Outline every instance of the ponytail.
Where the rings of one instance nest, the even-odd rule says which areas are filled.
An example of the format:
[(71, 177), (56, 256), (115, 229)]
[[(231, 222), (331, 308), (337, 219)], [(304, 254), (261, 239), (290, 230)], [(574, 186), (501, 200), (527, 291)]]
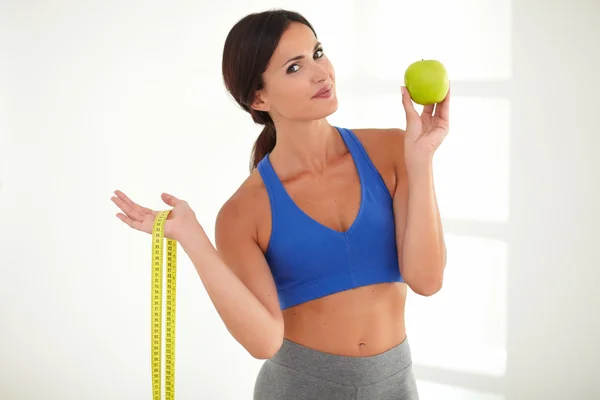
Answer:
[(259, 162), (270, 152), (274, 149), (276, 142), (276, 131), (274, 123), (270, 121), (265, 124), (265, 126), (262, 131), (258, 137), (253, 147), (251, 156), (250, 169), (250, 173), (257, 167)]

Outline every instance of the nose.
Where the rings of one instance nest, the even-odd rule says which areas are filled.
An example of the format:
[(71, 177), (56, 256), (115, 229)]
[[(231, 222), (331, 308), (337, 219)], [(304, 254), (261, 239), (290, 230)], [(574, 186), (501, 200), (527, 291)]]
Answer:
[(313, 81), (316, 83), (320, 83), (325, 81), (328, 79), (329, 75), (328, 71), (320, 65), (315, 63), (314, 65), (313, 74)]

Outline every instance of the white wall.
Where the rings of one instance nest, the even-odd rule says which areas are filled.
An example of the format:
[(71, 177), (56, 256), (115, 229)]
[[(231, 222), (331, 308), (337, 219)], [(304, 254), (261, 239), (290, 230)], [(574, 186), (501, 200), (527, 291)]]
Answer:
[[(600, 162), (593, 158), (600, 144), (598, 119), (599, 1), (475, 0), (396, 1), (378, 0), (347, 2), (238, 1), (234, 3), (172, 2), (15, 2), (1, 1), (3, 56), (0, 101), (0, 273), (0, 399), (144, 399), (150, 397), (150, 236), (130, 230), (114, 216), (117, 211), (109, 199), (116, 188), (149, 207), (164, 208), (158, 195), (164, 190), (189, 200), (211, 238), (217, 209), (246, 176), (251, 143), (260, 129), (226, 96), (220, 73), (221, 48), (228, 30), (243, 14), (276, 6), (296, 8), (313, 22), (338, 73), (340, 109), (330, 121), (346, 127), (405, 126), (398, 91), (406, 65), (421, 58), (438, 58), (447, 65), (453, 85), (453, 127), (436, 160), (436, 182), (449, 250), (446, 286), (433, 298), (409, 297), (407, 319), (422, 399), (514, 400), (600, 398), (600, 307), (598, 242)], [(251, 358), (229, 335), (212, 306), (190, 261), (181, 255), (178, 274), (176, 398), (248, 399), (261, 362)]]

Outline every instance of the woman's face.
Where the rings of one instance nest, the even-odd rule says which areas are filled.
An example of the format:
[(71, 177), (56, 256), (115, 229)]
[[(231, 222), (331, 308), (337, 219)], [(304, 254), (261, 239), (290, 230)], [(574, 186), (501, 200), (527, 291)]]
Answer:
[(282, 119), (307, 121), (325, 118), (336, 111), (338, 104), (335, 88), (335, 74), (332, 64), (324, 54), (323, 49), (310, 28), (300, 23), (292, 23), (284, 33), (263, 75), (264, 88), (258, 92), (257, 101), (253, 104), (254, 108), (270, 113), (274, 121)]

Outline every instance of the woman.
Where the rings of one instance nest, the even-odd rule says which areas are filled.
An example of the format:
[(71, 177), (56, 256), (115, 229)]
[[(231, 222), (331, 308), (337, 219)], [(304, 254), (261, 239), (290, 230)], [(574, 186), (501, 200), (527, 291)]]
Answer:
[[(165, 227), (165, 235), (178, 241), (189, 256), (229, 332), (253, 357), (265, 360), (256, 381), (254, 396), (256, 400), (279, 399), (418, 399), (404, 319), (407, 285), (415, 292), (429, 297), (441, 288), (446, 256), (442, 230), (433, 185), (432, 156), (448, 132), (449, 96), (435, 107), (427, 105), (419, 116), (406, 90), (402, 88), (407, 129), (348, 129), (331, 126), (325, 119), (337, 109), (335, 73), (311, 25), (299, 14), (282, 9), (249, 15), (234, 25), (225, 42), (222, 73), (228, 91), (254, 121), (265, 126), (254, 147), (250, 176), (222, 207), (216, 219), (215, 250), (187, 202), (164, 193), (161, 198), (173, 208)], [(118, 190), (113, 200), (124, 213), (117, 216), (131, 227), (151, 234), (155, 211), (138, 206)]]

